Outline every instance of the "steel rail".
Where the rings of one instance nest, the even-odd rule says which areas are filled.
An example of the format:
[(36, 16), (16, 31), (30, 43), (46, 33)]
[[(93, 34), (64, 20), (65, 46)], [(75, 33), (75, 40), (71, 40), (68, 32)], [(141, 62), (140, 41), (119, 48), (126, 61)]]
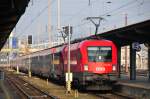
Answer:
[(112, 92), (114, 93), (104, 94), (96, 94), (96, 96), (97, 96), (104, 99), (135, 99), (137, 98), (133, 97), (123, 94), (116, 93)]
[[(15, 85), (19, 91), (20, 90), (28, 99), (33, 99), (33, 98), (48, 98), (48, 99), (60, 99), (57, 97), (56, 96), (50, 95), (49, 94), (41, 90), (40, 89), (29, 83), (30, 83), (18, 77), (12, 78), (7, 76), (7, 78), (9, 82), (13, 83), (13, 85)], [(20, 85), (18, 82), (21, 80), (26, 83), (26, 85), (29, 85), (29, 86), (26, 86), (26, 87), (29, 87), (30, 86), (31, 87), (36, 90), (37, 92), (41, 93), (41, 95), (30, 95), (27, 93), (27, 91), (23, 90), (23, 88), (22, 88), (24, 86)], [(18, 81), (17, 81), (18, 80)], [(25, 86), (24, 87), (25, 87)]]
[(60, 99), (58, 97), (51, 95), (46, 92), (41, 90), (35, 86), (33, 85), (29, 82), (25, 80), (20, 78), (22, 80), (30, 85), (42, 93), (43, 93), (52, 98), (53, 99)]

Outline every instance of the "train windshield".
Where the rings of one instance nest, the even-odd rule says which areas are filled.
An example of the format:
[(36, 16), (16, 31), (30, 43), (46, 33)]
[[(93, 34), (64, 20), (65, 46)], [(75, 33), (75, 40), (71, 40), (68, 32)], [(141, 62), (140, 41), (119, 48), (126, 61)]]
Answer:
[(87, 51), (88, 49), (88, 58), (89, 62), (111, 62), (112, 60), (112, 48), (110, 47), (99, 46), (95, 47), (88, 47)]

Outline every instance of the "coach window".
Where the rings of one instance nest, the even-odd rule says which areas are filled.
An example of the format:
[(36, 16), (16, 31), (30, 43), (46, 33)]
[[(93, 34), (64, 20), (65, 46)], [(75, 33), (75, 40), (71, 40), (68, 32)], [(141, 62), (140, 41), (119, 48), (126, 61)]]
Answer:
[(45, 67), (46, 66), (46, 62), (47, 62), (46, 58), (44, 57), (47, 57), (43, 55), (43, 66)]
[(53, 63), (53, 57), (52, 56), (54, 55), (50, 54), (49, 59), (49, 65), (50, 67)]
[(36, 67), (39, 66), (39, 56), (34, 57), (36, 58), (36, 62), (34, 63), (36, 63)]
[(32, 56), (32, 66), (35, 66), (35, 61), (36, 61), (34, 56), (33, 58)]
[(51, 59), (51, 55), (49, 53), (47, 56), (46, 54), (44, 61), (45, 59), (45, 64), (46, 66), (50, 66), (51, 62), (50, 64)]
[(54, 56), (53, 64), (58, 65), (59, 63), (60, 58), (60, 54), (58, 53), (57, 52)]
[(44, 64), (43, 65), (44, 61), (43, 56), (40, 56), (39, 63), (42, 68)]

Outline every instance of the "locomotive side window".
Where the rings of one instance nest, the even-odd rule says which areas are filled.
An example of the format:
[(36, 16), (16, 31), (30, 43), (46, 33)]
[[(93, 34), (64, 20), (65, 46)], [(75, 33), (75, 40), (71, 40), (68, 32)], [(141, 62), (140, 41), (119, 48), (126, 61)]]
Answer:
[(82, 57), (80, 50), (77, 54), (77, 58), (79, 59), (83, 58)]
[(89, 47), (87, 48), (88, 52), (88, 58), (89, 62), (111, 62), (112, 60), (112, 48), (110, 47), (99, 46), (95, 47)]

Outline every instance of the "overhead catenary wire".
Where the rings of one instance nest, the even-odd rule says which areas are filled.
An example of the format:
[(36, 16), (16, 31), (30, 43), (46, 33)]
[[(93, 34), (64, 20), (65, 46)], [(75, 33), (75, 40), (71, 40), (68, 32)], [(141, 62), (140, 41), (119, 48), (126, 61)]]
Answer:
[[(117, 12), (118, 10), (122, 10), (120, 9), (130, 6), (130, 5), (135, 3), (139, 0), (133, 0), (129, 2), (127, 2), (127, 3), (116, 8), (111, 10), (111, 11), (104, 13), (98, 16), (104, 16), (109, 14), (115, 13), (116, 15), (117, 13), (114, 12)], [(76, 27), (77, 29), (77, 27), (82, 25), (82, 22), (81, 24), (77, 24)], [(84, 25), (84, 24), (83, 23), (83, 25)]]
[[(139, 1), (139, 4), (138, 1), (139, 0), (136, 0), (137, 2), (133, 3), (131, 3), (136, 5), (132, 5), (131, 7), (130, 5), (132, 4), (129, 5), (130, 7), (126, 8), (124, 6), (124, 10), (132, 9), (132, 11), (134, 7), (134, 9), (138, 9), (134, 6), (141, 6), (141, 2)], [(119, 8), (118, 10), (109, 14), (108, 13), (109, 17), (113, 17), (112, 16), (114, 17), (122, 14), (126, 14), (121, 12), (123, 11), (121, 9), (119, 12)], [(140, 8), (139, 8), (137, 13), (139, 13)], [(145, 2), (142, 2), (142, 6), (144, 3)], [(138, 4), (134, 4), (136, 3)], [(135, 13), (134, 14), (135, 16)], [(139, 17), (139, 14), (138, 15)], [(133, 16), (132, 15), (132, 17), (133, 17)]]
[[(132, 1), (127, 3), (119, 7), (108, 12), (101, 15), (99, 16), (103, 16), (109, 14), (110, 14), (117, 11), (118, 10), (119, 10), (125, 7), (130, 5), (136, 1), (137, 1), (139, 0), (134, 0)], [(30, 27), (31, 23), (32, 25), (38, 17), (43, 13), (44, 13), (44, 11), (49, 7), (47, 6), (45, 7), (38, 13), (36, 17), (31, 20), (30, 25), (27, 25), (22, 31), (27, 31)], [(74, 18), (74, 17), (79, 15), (79, 13), (80, 15), (82, 11), (80, 9), (80, 11), (73, 15), (71, 16), (74, 16), (68, 19), (71, 20)], [(97, 2), (97, 0), (93, 1), (90, 1), (90, 4), (93, 4)], [(57, 0), (53, 0), (52, 3), (53, 3)], [(83, 10), (84, 12), (84, 9)], [(66, 21), (65, 20), (65, 22), (66, 22)], [(80, 27), (80, 24), (79, 25)]]
[[(48, 5), (46, 6), (35, 16), (27, 26), (23, 29), (20, 31), (26, 32), (37, 19), (38, 18), (46, 11), (47, 8), (48, 10)], [(20, 37), (22, 35), (20, 34), (19, 34), (15, 37)], [(57, 0), (54, 0), (50, 3), (52, 4)]]
[[(105, 13), (100, 14), (100, 16), (104, 16), (110, 14), (111, 14), (112, 17), (112, 14), (115, 15), (120, 12), (123, 8), (130, 6), (131, 4), (138, 3), (136, 2), (140, 0), (133, 0), (131, 1), (130, 1), (120, 6), (109, 11)], [(39, 11), (41, 12), (37, 14), (36, 17), (32, 19), (30, 23), (24, 28), (20, 31), (24, 31), (22, 32), (26, 31), (25, 32), (29, 29), (30, 29), (30, 26), (35, 22), (38, 17), (40, 17), (43, 12), (44, 12), (44, 9), (46, 10), (48, 8), (44, 8), (43, 9), (43, 10)], [(79, 14), (83, 13), (84, 10), (87, 9), (87, 5), (84, 9), (83, 7), (83, 12), (81, 9), (80, 11), (73, 15), (71, 16), (73, 17), (69, 18), (69, 23), (71, 19), (72, 21), (74, 18), (78, 18), (76, 17), (80, 15)], [(86, 24), (90, 22), (82, 23), (83, 22), (79, 23), (75, 25), (74, 24), (74, 28), (77, 28), (81, 26), (82, 25), (88, 25)], [(90, 3), (91, 5), (97, 2), (99, 0), (91, 0)], [(51, 2), (55, 1), (57, 0), (54, 0)], [(65, 22), (66, 24), (67, 19)], [(17, 35), (19, 36), (22, 34)], [(143, 2), (140, 3), (143, 4)]]
[[(82, 13), (87, 9), (88, 9), (88, 5), (89, 6), (88, 4), (86, 7), (84, 7), (74, 14), (69, 16), (71, 17), (63, 21), (66, 23), (67, 20), (72, 20), (78, 16)], [(90, 1), (90, 5), (92, 5), (92, 4), (96, 3), (97, 0), (92, 0), (94, 1)]]
[[(127, 10), (130, 9), (134, 7), (135, 8), (135, 6), (138, 6), (138, 5), (144, 5), (145, 2), (144, 1), (146, 0), (144, 0), (142, 2), (140, 0), (133, 0), (126, 3), (114, 9), (113, 9), (110, 11), (106, 13), (100, 15), (103, 15), (104, 16), (108, 14), (111, 14), (112, 17), (112, 14), (113, 14), (113, 16), (115, 15), (116, 16), (117, 14), (120, 14), (120, 12), (122, 9), (125, 9)], [(81, 26), (83, 26), (83, 25), (87, 25), (89, 22), (86, 22), (86, 23), (80, 23), (80, 24), (76, 24), (76, 25), (74, 25), (74, 28), (80, 28)], [(134, 6), (130, 7), (129, 6), (133, 5), (133, 4), (136, 4), (136, 5), (134, 5)], [(133, 17), (132, 16), (128, 17), (133, 19)], [(128, 6), (129, 8), (127, 8)], [(137, 4), (136, 3), (137, 3)], [(140, 3), (140, 4), (139, 4)], [(113, 26), (114, 27), (114, 26)], [(111, 29), (112, 29), (112, 28)]]
[(139, 0), (133, 0), (129, 2), (127, 2), (127, 3), (116, 8), (111, 10), (111, 11), (105, 13), (100, 15), (100, 16), (104, 16), (109, 14), (117, 12), (117, 11), (122, 9), (123, 8), (130, 6), (132, 4), (137, 2)]

